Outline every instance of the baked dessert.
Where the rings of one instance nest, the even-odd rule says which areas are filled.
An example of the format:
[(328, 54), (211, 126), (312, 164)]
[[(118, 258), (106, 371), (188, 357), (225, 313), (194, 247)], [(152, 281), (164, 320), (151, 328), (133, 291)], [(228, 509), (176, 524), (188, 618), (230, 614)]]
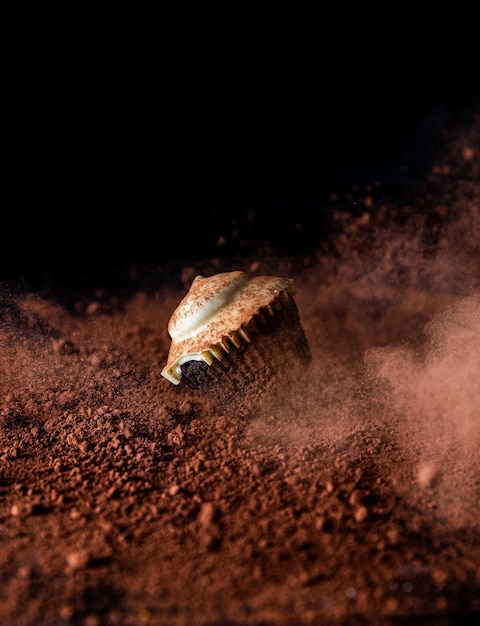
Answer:
[(282, 390), (286, 392), (301, 379), (311, 360), (311, 353), (294, 298), (296, 293), (293, 279), (270, 276), (250, 277), (242, 271), (233, 271), (206, 277), (199, 275), (195, 277), (188, 292), (173, 313), (168, 323), (168, 331), (172, 340), (166, 365), (161, 374), (174, 385), (185, 384), (206, 398), (221, 412), (243, 416), (254, 413), (274, 400)]

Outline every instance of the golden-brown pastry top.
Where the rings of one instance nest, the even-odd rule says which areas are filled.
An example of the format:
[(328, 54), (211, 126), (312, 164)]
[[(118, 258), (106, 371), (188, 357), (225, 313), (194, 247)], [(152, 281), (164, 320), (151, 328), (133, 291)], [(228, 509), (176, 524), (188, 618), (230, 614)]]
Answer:
[(251, 341), (243, 328), (262, 307), (268, 307), (271, 302), (283, 293), (287, 299), (295, 294), (293, 279), (269, 276), (250, 277), (242, 271), (233, 271), (206, 277), (199, 275), (195, 277), (188, 292), (179, 304), (169, 320), (168, 329), (172, 341), (166, 365), (162, 371), (162, 376), (174, 384), (179, 384), (182, 376), (181, 365), (190, 360), (202, 360), (210, 365), (215, 357), (221, 360), (223, 352), (229, 352), (231, 345), (238, 347), (242, 341)]

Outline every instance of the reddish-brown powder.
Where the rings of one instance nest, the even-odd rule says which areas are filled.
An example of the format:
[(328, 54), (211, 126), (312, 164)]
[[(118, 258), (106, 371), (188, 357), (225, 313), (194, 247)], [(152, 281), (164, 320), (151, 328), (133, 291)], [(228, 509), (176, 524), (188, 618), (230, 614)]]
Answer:
[[(2, 285), (0, 340), (0, 625), (5, 626), (140, 626), (274, 626), (377, 624), (475, 624), (480, 618), (480, 283), (479, 152), (467, 137), (454, 146), (455, 171), (445, 156), (421, 193), (422, 212), (372, 197), (358, 219), (337, 210), (341, 230), (332, 248), (293, 258), (275, 258), (265, 250), (221, 268), (294, 277), (299, 311), (313, 356), (302, 393), (279, 396), (273, 408), (249, 419), (220, 413), (187, 388), (173, 386), (160, 375), (170, 344), (166, 325), (185, 288), (162, 280), (154, 287), (139, 267), (134, 291), (79, 289), (72, 306), (48, 289), (32, 290)], [(213, 261), (177, 269), (187, 277), (220, 267)], [(448, 204), (439, 202), (448, 188)]]

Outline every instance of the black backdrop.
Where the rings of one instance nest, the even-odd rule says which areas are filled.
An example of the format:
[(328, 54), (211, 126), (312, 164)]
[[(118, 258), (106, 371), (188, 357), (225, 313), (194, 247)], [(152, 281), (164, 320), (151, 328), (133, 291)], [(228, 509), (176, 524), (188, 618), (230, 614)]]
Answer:
[[(314, 238), (328, 228), (324, 214), (329, 192), (380, 181), (388, 194), (402, 192), (422, 171), (442, 142), (443, 130), (454, 123), (478, 101), (478, 77), (453, 68), (431, 74), (428, 62), (384, 67), (379, 61), (373, 66), (363, 60), (338, 67), (319, 57), (303, 65), (265, 64), (205, 69), (200, 62), (184, 65), (189, 71), (163, 71), (162, 62), (132, 65), (117, 63), (112, 67), (96, 67), (82, 78), (79, 72), (32, 73), (15, 112), (14, 141), (9, 149), (3, 205), (4, 223), (0, 261), (2, 279), (23, 275), (39, 280), (46, 275), (71, 280), (87, 275), (107, 276), (130, 263), (183, 265), (187, 259), (216, 256), (225, 250), (235, 254), (248, 239), (253, 247), (266, 241), (287, 252), (314, 244)], [(300, 222), (305, 226), (300, 232), (295, 226)]]

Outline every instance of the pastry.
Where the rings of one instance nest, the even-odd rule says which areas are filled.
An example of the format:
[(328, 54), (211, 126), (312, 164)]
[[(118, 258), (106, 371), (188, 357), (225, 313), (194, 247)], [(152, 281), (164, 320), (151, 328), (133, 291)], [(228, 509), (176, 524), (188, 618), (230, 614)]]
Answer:
[(166, 365), (162, 371), (162, 376), (175, 385), (184, 384), (203, 396), (221, 412), (243, 416), (254, 413), (269, 404), (280, 391), (285, 391), (301, 379), (311, 360), (311, 353), (294, 298), (296, 292), (293, 279), (270, 276), (249, 277), (244, 271), (231, 271), (207, 277), (199, 275), (195, 277), (188, 292), (173, 313), (168, 323), (168, 331), (172, 340)]

